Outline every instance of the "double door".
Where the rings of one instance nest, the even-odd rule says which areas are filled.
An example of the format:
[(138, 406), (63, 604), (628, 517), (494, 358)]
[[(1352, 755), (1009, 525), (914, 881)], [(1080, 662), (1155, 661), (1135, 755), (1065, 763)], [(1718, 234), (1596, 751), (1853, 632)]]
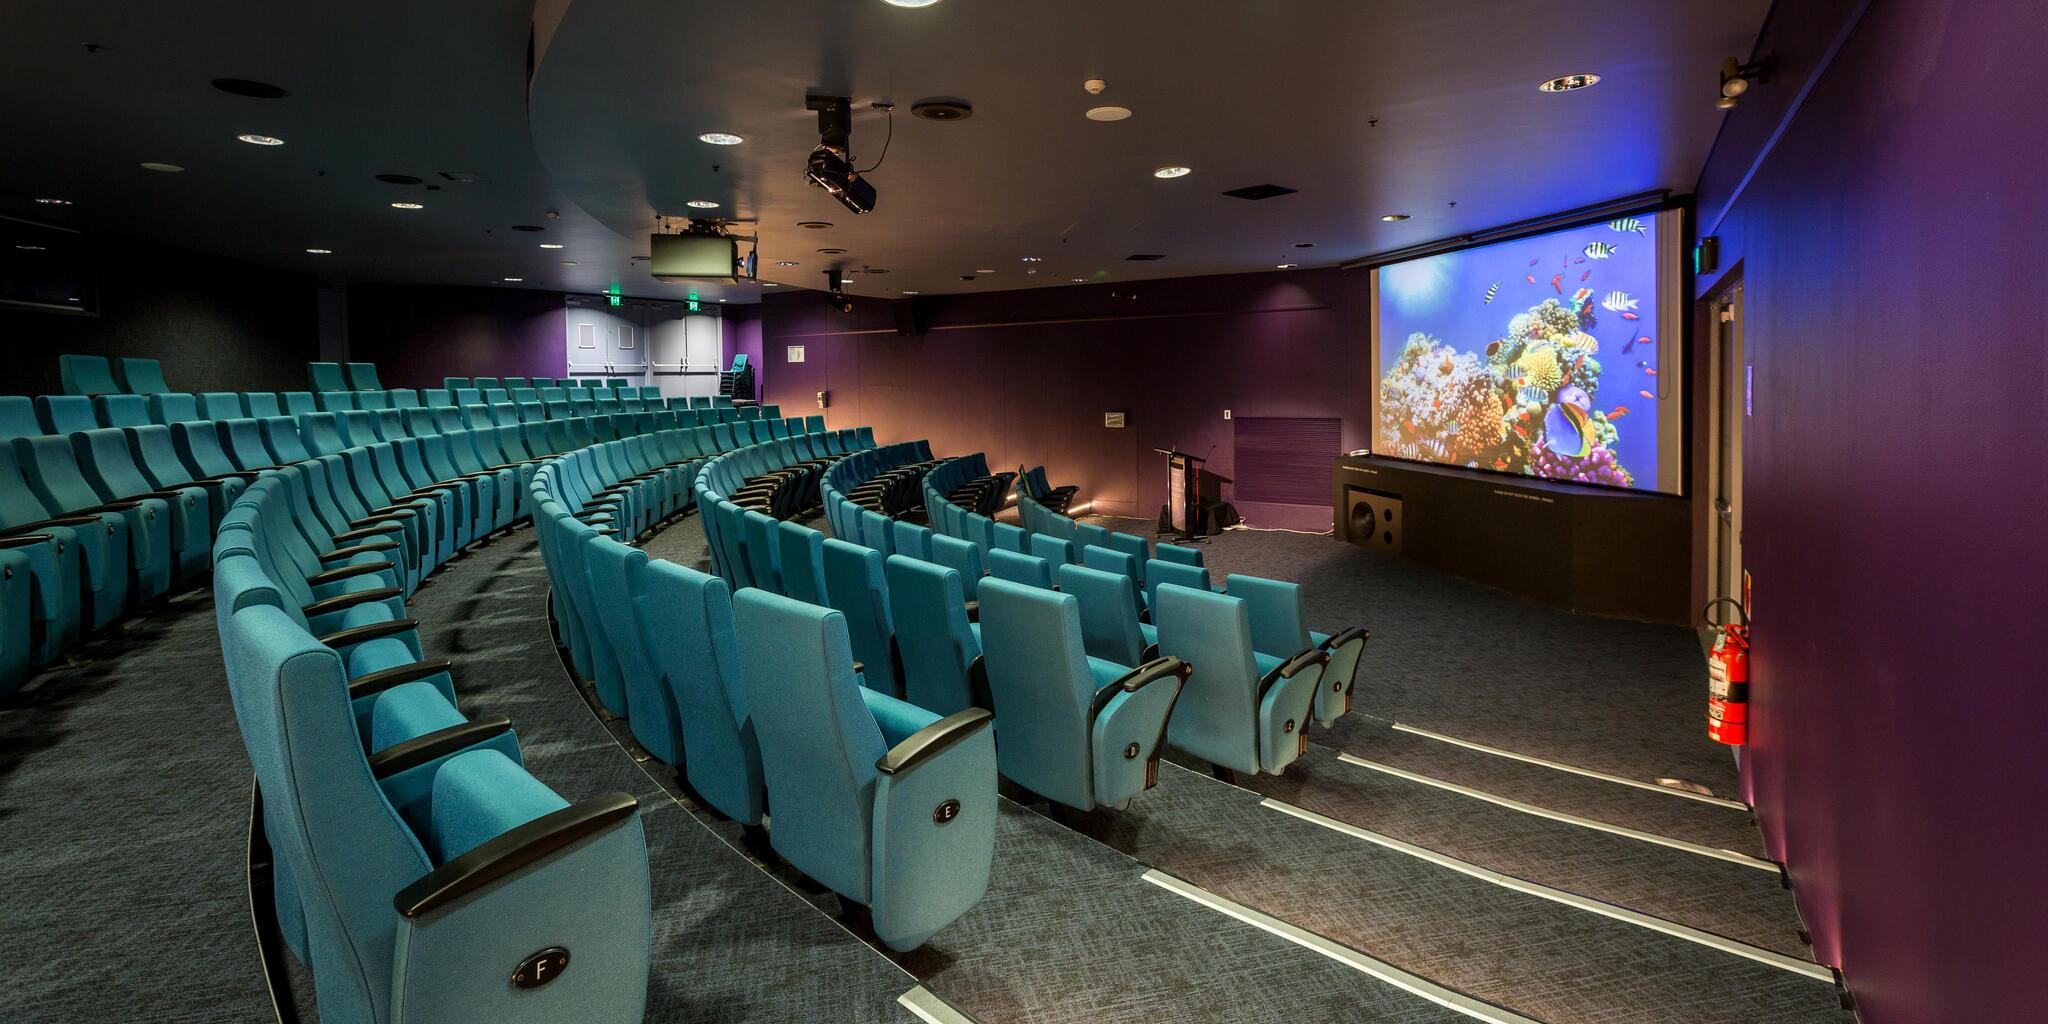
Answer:
[(665, 396), (716, 395), (718, 388), (717, 370), (723, 355), (721, 319), (710, 312), (690, 312), (685, 303), (650, 300), (624, 300), (614, 307), (608, 296), (569, 296), (566, 301), (566, 360), (569, 377), (624, 378), (634, 386), (658, 385)]

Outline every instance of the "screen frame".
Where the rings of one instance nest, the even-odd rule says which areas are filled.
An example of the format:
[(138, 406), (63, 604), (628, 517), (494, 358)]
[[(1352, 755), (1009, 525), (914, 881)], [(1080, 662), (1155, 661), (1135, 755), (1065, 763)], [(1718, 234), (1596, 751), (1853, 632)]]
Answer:
[[(1565, 213), (1554, 219), (1497, 227), (1361, 260), (1349, 266), (1366, 270), (1368, 322), (1367, 457), (1448, 472), (1476, 474), (1531, 483), (1645, 497), (1690, 500), (1692, 468), (1692, 400), (1686, 377), (1693, 351), (1695, 270), (1685, 241), (1693, 236), (1695, 213), (1690, 195), (1634, 205), (1616, 206), (1578, 216)], [(1573, 231), (1627, 217), (1655, 216), (1674, 213), (1675, 237), (1669, 244), (1660, 242), (1656, 270), (1664, 340), (1659, 342), (1659, 388), (1670, 387), (1675, 392), (1669, 402), (1674, 423), (1659, 419), (1659, 459), (1670, 459), (1672, 489), (1561, 480), (1512, 471), (1418, 459), (1382, 452), (1372, 446), (1378, 422), (1381, 356), (1379, 272), (1387, 267), (1544, 235)]]

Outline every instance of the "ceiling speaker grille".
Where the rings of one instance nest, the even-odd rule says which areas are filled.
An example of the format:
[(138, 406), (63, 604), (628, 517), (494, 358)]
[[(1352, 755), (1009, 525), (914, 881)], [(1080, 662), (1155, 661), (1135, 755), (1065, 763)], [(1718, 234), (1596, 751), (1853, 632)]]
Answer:
[(1262, 184), (1225, 191), (1223, 195), (1246, 200), (1258, 201), (1295, 193), (1299, 190), (1273, 184)]

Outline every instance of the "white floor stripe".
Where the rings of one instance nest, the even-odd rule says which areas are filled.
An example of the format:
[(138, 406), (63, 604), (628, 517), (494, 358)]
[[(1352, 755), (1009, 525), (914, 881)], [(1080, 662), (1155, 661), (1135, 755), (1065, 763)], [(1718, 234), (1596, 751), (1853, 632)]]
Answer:
[(961, 1011), (920, 984), (900, 995), (897, 1002), (926, 1024), (974, 1024), (975, 1018)]
[(1323, 827), (1507, 888), (1648, 929), (1832, 984), (1833, 976), (1831, 969), (1806, 960), (1612, 904), (1501, 873), (1268, 797), (1262, 805)]
[(1733, 863), (1776, 874), (1781, 870), (1776, 863), (1756, 856), (1677, 839), (1554, 810), (1361, 758), (1347, 753), (1339, 753), (1340, 761), (1463, 795), (1529, 814)]
[(1748, 806), (1738, 801), (1685, 790), (1589, 769), (1454, 737), (1394, 721), (1392, 728), (1399, 731), (1489, 754), (1609, 782), (1683, 798), (1711, 805), (1748, 812)]
[(1317, 934), (1228, 899), (1153, 868), (1142, 875), (1144, 880), (1223, 914), (1256, 927), (1350, 967), (1387, 984), (1464, 1015), (1491, 1024), (1542, 1024), (1537, 1020), (1482, 1001), (1399, 968)]

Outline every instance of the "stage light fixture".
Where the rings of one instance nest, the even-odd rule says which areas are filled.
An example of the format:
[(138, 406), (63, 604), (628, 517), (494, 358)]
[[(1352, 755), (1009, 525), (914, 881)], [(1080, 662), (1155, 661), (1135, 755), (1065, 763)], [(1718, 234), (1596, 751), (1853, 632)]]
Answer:
[(853, 164), (850, 149), (851, 121), (851, 100), (846, 97), (811, 96), (806, 98), (806, 109), (818, 112), (820, 141), (808, 157), (804, 180), (813, 186), (823, 190), (856, 215), (872, 212), (878, 198), (874, 186), (865, 179)]

